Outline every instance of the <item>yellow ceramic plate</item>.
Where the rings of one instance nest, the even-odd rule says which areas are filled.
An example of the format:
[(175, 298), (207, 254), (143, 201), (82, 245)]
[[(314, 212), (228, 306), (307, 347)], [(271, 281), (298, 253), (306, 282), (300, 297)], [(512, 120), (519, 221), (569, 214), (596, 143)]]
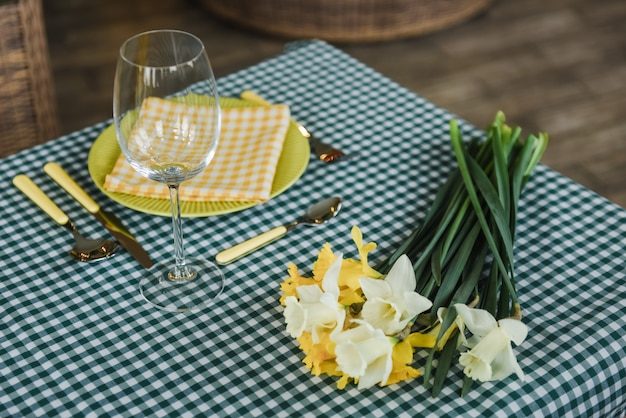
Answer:
[[(101, 191), (113, 200), (135, 210), (155, 215), (166, 216), (171, 216), (169, 200), (143, 197), (121, 193), (110, 192), (103, 187), (106, 175), (111, 173), (121, 151), (117, 142), (114, 124), (101, 133), (94, 143), (89, 153), (88, 160), (88, 167), (90, 175)], [(273, 182), (271, 193), (272, 198), (288, 189), (302, 175), (308, 164), (310, 156), (310, 147), (307, 138), (301, 135), (296, 124), (292, 121), (287, 133)], [(255, 206), (259, 202), (219, 201), (193, 202), (181, 201), (181, 213), (183, 217), (203, 217), (234, 212)], [(250, 107), (259, 105), (247, 101), (231, 98), (221, 98), (220, 103), (223, 108), (236, 107)]]

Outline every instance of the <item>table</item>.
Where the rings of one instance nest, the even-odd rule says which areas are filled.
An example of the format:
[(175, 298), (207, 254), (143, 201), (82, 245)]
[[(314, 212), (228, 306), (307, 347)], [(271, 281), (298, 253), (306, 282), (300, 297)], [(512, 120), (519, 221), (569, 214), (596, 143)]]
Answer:
[[(89, 264), (72, 262), (67, 254), (73, 239), (11, 185), (13, 175), (27, 173), (77, 224), (84, 236), (106, 236), (106, 231), (41, 171), (45, 161), (57, 161), (106, 209), (116, 212), (154, 258), (168, 257), (171, 244), (170, 220), (130, 210), (107, 199), (92, 182), (87, 172), (87, 154), (96, 136), (112, 122), (106, 121), (3, 159), (0, 242), (1, 372), (0, 415), (7, 416), (442, 416), (596, 416), (623, 417), (626, 409), (626, 319), (626, 211), (541, 164), (524, 191), (520, 205), (515, 254), (519, 295), (531, 334), (516, 352), (527, 379), (522, 383), (513, 376), (499, 382), (480, 384), (463, 398), (459, 397), (462, 371), (454, 366), (441, 395), (435, 400), (422, 386), (422, 379), (359, 392), (354, 386), (337, 391), (335, 378), (312, 377), (301, 362), (302, 354), (285, 330), (278, 286), (286, 275), (287, 262), (293, 262), (306, 273), (324, 242), (355, 258), (350, 232), (352, 225), (359, 225), (366, 239), (380, 244), (370, 258), (372, 265), (386, 257), (422, 219), (436, 192), (456, 163), (448, 139), (448, 122), (454, 115), (397, 84), (323, 41), (289, 43), (283, 54), (218, 80), (222, 96), (234, 96), (250, 88), (273, 102), (289, 103), (293, 116), (325, 141), (363, 155), (354, 161), (327, 166), (313, 159), (303, 175), (291, 188), (270, 201), (247, 210), (219, 216), (183, 220), (188, 252), (211, 257), (228, 245), (297, 217), (312, 202), (326, 196), (341, 195), (345, 204), (339, 216), (323, 226), (303, 228), (237, 262), (222, 268), (227, 278), (225, 291), (210, 309), (193, 313), (170, 313), (156, 310), (142, 300), (137, 288), (142, 269), (126, 251), (104, 262)], [(484, 136), (483, 132), (460, 119), (463, 137)]]

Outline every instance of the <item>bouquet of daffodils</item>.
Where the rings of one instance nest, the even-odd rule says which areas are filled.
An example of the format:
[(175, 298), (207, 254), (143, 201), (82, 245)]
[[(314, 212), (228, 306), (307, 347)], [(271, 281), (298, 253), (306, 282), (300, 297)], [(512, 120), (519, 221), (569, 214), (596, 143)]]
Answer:
[(360, 228), (353, 227), (352, 234), (360, 259), (345, 258), (326, 244), (319, 253), (311, 278), (301, 277), (296, 266), (290, 263), (288, 276), (281, 286), (287, 332), (296, 339), (305, 355), (304, 362), (314, 375), (326, 374), (339, 377), (338, 388), (344, 388), (353, 380), (361, 390), (377, 384), (383, 386), (418, 377), (422, 374), (415, 364), (417, 349), (428, 350), (424, 365), (424, 384), (437, 396), (455, 359), (461, 364), (465, 375), (462, 396), (471, 388), (472, 382), (504, 379), (515, 372), (521, 380), (524, 376), (511, 346), (523, 343), (529, 330), (521, 321), (521, 307), (516, 293), (513, 258), (515, 223), (520, 194), (548, 144), (546, 134), (529, 135), (524, 142), (520, 139), (521, 129), (507, 127), (504, 116), (500, 111), (487, 131), (487, 140), (464, 144), (455, 120), (450, 123), (451, 140), (458, 166), (438, 193), (425, 219), (397, 250), (375, 268), (369, 265), (368, 256), (376, 247), (375, 243), (364, 243)]

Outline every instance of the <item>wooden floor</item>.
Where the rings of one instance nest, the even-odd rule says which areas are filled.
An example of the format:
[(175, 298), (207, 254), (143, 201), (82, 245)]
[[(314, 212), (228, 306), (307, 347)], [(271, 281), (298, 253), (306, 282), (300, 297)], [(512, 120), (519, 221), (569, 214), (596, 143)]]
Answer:
[[(526, 133), (542, 131), (550, 135), (551, 143), (543, 159), (544, 163), (622, 206), (626, 204), (626, 0), (496, 0), (487, 12), (471, 21), (431, 35), (382, 43), (335, 45), (391, 78), (479, 127), (484, 127), (499, 109), (505, 111), (510, 124), (520, 125)], [(280, 53), (286, 40), (244, 30), (220, 21), (192, 2), (181, 0), (110, 0), (99, 2), (87, 0), (44, 0), (44, 10), (63, 133), (67, 133), (111, 117), (112, 85), (118, 46), (129, 36), (141, 31), (158, 28), (176, 28), (195, 33), (204, 40), (217, 76), (225, 75)]]

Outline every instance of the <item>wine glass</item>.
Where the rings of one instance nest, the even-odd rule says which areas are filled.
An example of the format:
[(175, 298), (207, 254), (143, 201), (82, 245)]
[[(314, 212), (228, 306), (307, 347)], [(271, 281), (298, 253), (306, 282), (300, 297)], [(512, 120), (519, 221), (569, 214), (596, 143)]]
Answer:
[(204, 170), (215, 154), (219, 136), (221, 116), (216, 82), (202, 41), (190, 33), (174, 30), (156, 30), (136, 35), (128, 39), (121, 47), (115, 76), (113, 110), (116, 132), (120, 147), (130, 165), (143, 176), (168, 185), (171, 205), (174, 245), (174, 261), (159, 262), (148, 270), (140, 283), (141, 294), (150, 303), (160, 309), (179, 312), (199, 309), (208, 306), (215, 297), (221, 293), (224, 285), (224, 275), (214, 263), (200, 258), (189, 259), (185, 257), (179, 196), (179, 185)]

